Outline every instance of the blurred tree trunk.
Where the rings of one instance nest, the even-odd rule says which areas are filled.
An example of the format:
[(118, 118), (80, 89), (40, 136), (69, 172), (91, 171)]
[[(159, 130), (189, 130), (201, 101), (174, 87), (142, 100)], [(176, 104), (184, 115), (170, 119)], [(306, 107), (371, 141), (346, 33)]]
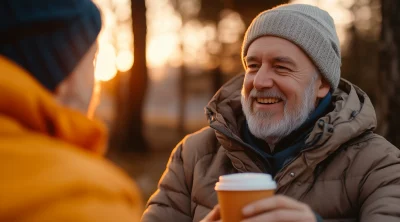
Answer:
[(181, 41), (180, 48), (182, 56), (182, 63), (180, 69), (178, 84), (179, 86), (179, 95), (178, 122), (178, 132), (182, 134), (182, 136), (186, 133), (185, 129), (186, 109), (186, 102), (187, 96), (186, 85), (187, 73), (185, 65), (183, 61), (184, 49), (183, 38), (184, 38), (181, 33), (180, 35)]
[(118, 103), (119, 108), (117, 112), (117, 120), (113, 134), (111, 143), (111, 147), (116, 146), (119, 150), (124, 151), (143, 152), (147, 150), (147, 144), (144, 137), (143, 110), (148, 83), (148, 76), (146, 56), (146, 38), (147, 34), (146, 11), (145, 0), (131, 0), (132, 20), (132, 29), (134, 37), (134, 63), (132, 69), (126, 74), (129, 74), (127, 78), (119, 77), (120, 85), (125, 85), (128, 87), (120, 89), (120, 97)]
[(398, 147), (400, 147), (400, 137), (398, 129), (400, 125), (400, 59), (399, 55), (400, 49), (400, 17), (398, 16), (400, 12), (400, 4), (399, 0), (382, 0), (382, 23), (381, 40), (382, 46), (380, 56), (381, 56), (380, 61), (380, 94), (379, 99), (381, 104), (378, 108), (378, 116), (381, 120), (381, 127), (379, 128), (379, 132), (384, 134), (388, 140)]
[(146, 55), (146, 45), (147, 30), (146, 11), (145, 0), (131, 0), (132, 18), (132, 28), (134, 35), (134, 64), (131, 71), (129, 95), (128, 103), (130, 104), (130, 117), (127, 129), (127, 140), (132, 150), (142, 151), (146, 150), (147, 146), (144, 138), (143, 127), (143, 111), (148, 82), (148, 75)]
[(223, 81), (223, 74), (221, 69), (220, 66), (219, 66), (210, 71), (213, 79), (212, 78), (213, 87), (213, 94), (217, 92), (220, 89), (224, 82)]

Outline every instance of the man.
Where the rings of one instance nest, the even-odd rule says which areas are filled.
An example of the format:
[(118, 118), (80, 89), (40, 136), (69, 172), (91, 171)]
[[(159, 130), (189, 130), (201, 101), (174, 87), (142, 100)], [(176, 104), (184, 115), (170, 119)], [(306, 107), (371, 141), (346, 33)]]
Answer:
[(246, 71), (244, 76), (238, 76), (224, 85), (207, 105), (206, 110), (210, 126), (186, 137), (174, 150), (156, 193), (150, 198), (147, 209), (142, 217), (142, 222), (157, 221), (215, 221), (220, 219), (218, 207), (211, 211), (218, 204), (214, 186), (220, 175), (242, 172), (262, 172), (272, 174), (277, 183), (276, 196), (253, 203), (244, 208), (242, 213), (246, 222), (257, 221), (356, 221), (400, 221), (400, 151), (383, 138), (371, 132), (376, 126), (376, 117), (371, 101), (361, 89), (340, 77), (341, 58), (338, 39), (333, 20), (328, 13), (314, 6), (289, 3), (264, 12), (255, 18), (247, 31), (243, 42), (242, 57)]
[(89, 0), (48, 1), (44, 0), (27, 1), (23, 0), (1, 0), (0, 5), (0, 168), (1, 181), (0, 186), (0, 221), (138, 221), (141, 214), (141, 202), (139, 193), (127, 176), (103, 158), (107, 139), (104, 125), (86, 117), (94, 85), (94, 59), (98, 48), (96, 40), (101, 28), (101, 17), (98, 8)]

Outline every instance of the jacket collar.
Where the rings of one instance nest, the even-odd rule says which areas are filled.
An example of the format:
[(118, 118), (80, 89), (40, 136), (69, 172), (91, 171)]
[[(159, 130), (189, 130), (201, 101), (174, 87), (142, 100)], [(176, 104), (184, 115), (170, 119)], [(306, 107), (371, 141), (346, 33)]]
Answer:
[[(366, 93), (346, 80), (342, 79), (337, 90), (332, 95), (332, 100), (333, 110), (324, 116), (315, 121), (306, 143), (307, 146), (314, 148), (323, 146), (323, 149), (313, 149), (307, 152), (306, 159), (307, 165), (315, 165), (322, 161), (342, 144), (349, 140), (358, 136), (364, 132), (376, 128), (376, 117), (374, 109), (371, 102)], [(240, 99), (244, 75), (239, 75), (226, 83), (214, 96), (205, 108), (208, 119), (211, 127), (216, 129), (217, 137), (222, 145), (229, 152), (234, 152), (236, 156), (241, 151), (247, 152), (249, 148), (240, 136), (240, 129), (242, 124), (245, 119), (242, 110)], [(244, 165), (252, 166), (251, 160), (241, 154), (238, 158), (245, 162)]]

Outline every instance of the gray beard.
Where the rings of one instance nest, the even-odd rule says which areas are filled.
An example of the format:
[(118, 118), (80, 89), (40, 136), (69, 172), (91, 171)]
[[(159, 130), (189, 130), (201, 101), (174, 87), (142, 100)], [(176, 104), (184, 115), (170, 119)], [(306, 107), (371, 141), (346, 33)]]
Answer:
[[(315, 88), (315, 82), (317, 75), (315, 75), (306, 89), (303, 96), (302, 102), (299, 106), (292, 110), (289, 109), (283, 94), (278, 90), (266, 90), (261, 92), (254, 89), (250, 92), (249, 97), (246, 99), (242, 90), (241, 102), (243, 111), (247, 121), (250, 132), (256, 137), (264, 140), (268, 143), (273, 144), (285, 137), (298, 128), (306, 121), (315, 108), (315, 102), (313, 99), (316, 93)], [(284, 107), (284, 113), (283, 118), (279, 121), (270, 121), (274, 114), (271, 112), (254, 112), (252, 109), (252, 104), (254, 100), (252, 97), (257, 94), (278, 97), (283, 99)]]

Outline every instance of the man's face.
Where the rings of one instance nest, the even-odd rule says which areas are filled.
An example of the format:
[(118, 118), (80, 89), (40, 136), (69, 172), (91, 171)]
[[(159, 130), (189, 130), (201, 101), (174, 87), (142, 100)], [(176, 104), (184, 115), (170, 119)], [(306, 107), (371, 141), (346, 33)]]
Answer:
[(275, 141), (289, 134), (303, 123), (314, 109), (318, 98), (323, 98), (330, 90), (329, 84), (322, 80), (317, 69), (309, 58), (299, 47), (287, 40), (281, 38), (269, 36), (265, 36), (257, 39), (250, 45), (245, 59), (247, 68), (242, 91), (242, 106), (251, 132), (257, 137), (273, 143)]
[(56, 97), (58, 101), (64, 105), (88, 115), (90, 116), (93, 114), (88, 114), (89, 106), (91, 105), (94, 88), (95, 84), (94, 73), (95, 67), (94, 61), (96, 56), (98, 45), (96, 42), (88, 51), (77, 66), (69, 76), (58, 87), (56, 91)]

